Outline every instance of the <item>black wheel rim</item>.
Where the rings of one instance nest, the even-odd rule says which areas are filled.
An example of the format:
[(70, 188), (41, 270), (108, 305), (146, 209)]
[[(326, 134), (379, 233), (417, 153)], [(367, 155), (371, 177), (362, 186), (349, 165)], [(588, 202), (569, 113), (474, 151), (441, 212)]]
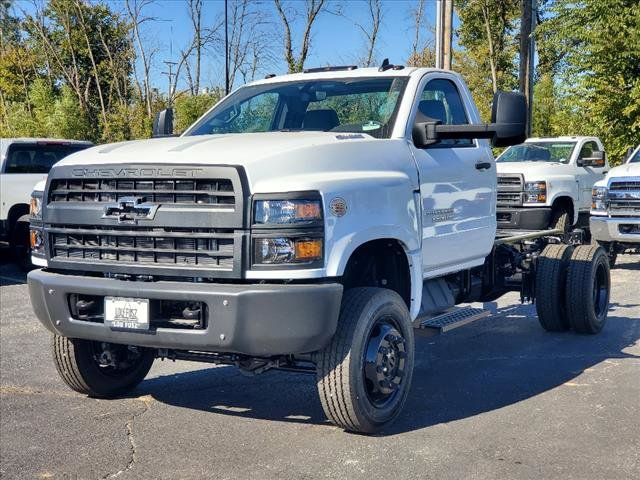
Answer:
[(387, 316), (377, 320), (369, 333), (364, 358), (364, 380), (366, 393), (370, 401), (375, 407), (382, 408), (393, 402), (400, 392), (405, 374), (405, 366), (407, 357), (406, 350), (406, 341), (393, 319)]
[(141, 349), (135, 346), (131, 346), (92, 341), (90, 342), (93, 359), (102, 374), (112, 377), (121, 377), (128, 374), (137, 368), (142, 359), (143, 353)]
[(608, 304), (609, 283), (606, 266), (601, 262), (597, 265), (593, 283), (593, 301), (595, 313), (599, 319), (603, 318), (607, 310)]

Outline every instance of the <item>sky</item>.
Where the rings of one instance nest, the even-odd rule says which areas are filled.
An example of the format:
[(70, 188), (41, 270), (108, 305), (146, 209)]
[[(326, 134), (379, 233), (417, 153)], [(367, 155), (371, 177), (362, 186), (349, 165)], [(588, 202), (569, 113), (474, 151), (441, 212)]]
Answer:
[[(363, 0), (341, 0), (342, 16), (326, 13), (319, 17), (313, 27), (311, 49), (304, 67), (351, 64), (357, 63), (357, 58), (362, 57), (367, 49), (364, 33), (353, 24), (370, 25), (367, 3)], [(189, 43), (192, 33), (187, 6), (184, 0), (158, 0), (145, 11), (147, 16), (155, 17), (157, 21), (145, 24), (144, 39), (157, 47), (156, 60), (157, 67), (153, 73), (162, 90), (167, 91), (168, 79), (164, 73), (167, 69), (161, 62), (167, 60), (178, 61), (180, 49)], [(380, 30), (375, 55), (377, 62), (388, 57), (392, 63), (404, 64), (410, 55), (413, 39), (413, 21), (411, 13), (417, 2), (413, 0), (383, 0), (382, 24)], [(208, 52), (204, 60), (202, 84), (209, 87), (224, 85), (224, 50)], [(274, 44), (266, 46), (274, 60), (260, 72), (260, 76), (270, 73), (281, 74), (287, 70), (283, 57), (283, 41), (281, 33), (274, 39)], [(435, 0), (426, 0), (423, 28), (421, 39), (422, 44), (432, 40), (436, 6)], [(205, 0), (203, 10), (204, 25), (210, 25), (223, 17), (224, 0)], [(270, 12), (274, 31), (281, 32), (281, 24), (271, 0), (260, 2), (265, 10)], [(294, 24), (294, 52), (299, 51), (301, 22)], [(297, 5), (300, 10), (305, 9), (302, 0), (289, 0), (288, 6)], [(109, 2), (117, 9), (120, 2)], [(329, 0), (329, 8), (334, 7)], [(234, 87), (241, 86), (239, 81)], [(159, 75), (163, 79), (158, 82)]]

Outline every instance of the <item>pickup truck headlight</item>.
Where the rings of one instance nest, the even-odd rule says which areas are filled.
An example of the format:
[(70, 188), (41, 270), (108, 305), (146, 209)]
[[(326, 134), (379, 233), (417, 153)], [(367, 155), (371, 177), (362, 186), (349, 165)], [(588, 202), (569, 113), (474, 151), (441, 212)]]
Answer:
[(594, 187), (592, 190), (592, 200), (591, 211), (598, 213), (606, 213), (608, 206), (608, 187)]
[(545, 203), (547, 198), (547, 186), (545, 181), (535, 181), (533, 182), (525, 182), (525, 200), (524, 198), (525, 203)]
[(31, 195), (29, 210), (30, 217), (34, 220), (41, 220), (42, 216), (42, 205), (43, 193), (39, 191), (34, 191)]
[(306, 264), (314, 263), (318, 261), (322, 260), (323, 250), (323, 240), (319, 238), (291, 238), (283, 236), (281, 237), (259, 238), (254, 239), (254, 263), (260, 265)]
[(318, 223), (322, 221), (322, 208), (320, 199), (265, 199), (254, 201), (254, 223), (258, 225), (293, 225), (300, 226)]
[(255, 194), (252, 211), (252, 263), (254, 267), (293, 268), (314, 268), (322, 266), (324, 251), (324, 232), (322, 200), (319, 192), (291, 192), (280, 194)]

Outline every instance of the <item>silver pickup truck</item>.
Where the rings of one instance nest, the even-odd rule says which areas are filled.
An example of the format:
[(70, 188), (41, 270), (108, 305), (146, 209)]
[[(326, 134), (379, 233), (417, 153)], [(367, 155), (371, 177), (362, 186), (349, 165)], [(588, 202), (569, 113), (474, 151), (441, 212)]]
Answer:
[(615, 263), (617, 254), (625, 252), (630, 253), (640, 253), (640, 144), (630, 155), (623, 165), (613, 168), (604, 180), (597, 182), (593, 187), (590, 223), (592, 238), (608, 252), (612, 267)]

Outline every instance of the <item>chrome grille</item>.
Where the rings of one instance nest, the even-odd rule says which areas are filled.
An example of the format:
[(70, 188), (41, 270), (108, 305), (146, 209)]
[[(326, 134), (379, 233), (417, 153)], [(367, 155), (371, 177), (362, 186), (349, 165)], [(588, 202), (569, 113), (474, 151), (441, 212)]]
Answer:
[(48, 228), (51, 257), (53, 261), (67, 261), (94, 262), (102, 264), (135, 265), (135, 264), (200, 268), (231, 271), (234, 266), (234, 232), (209, 229), (135, 228), (135, 230), (112, 227), (97, 227), (85, 228), (74, 226)]
[(627, 180), (620, 180), (612, 181), (609, 186), (608, 200), (609, 206), (609, 213), (614, 216), (640, 216), (640, 179), (635, 178)]
[(110, 179), (55, 179), (51, 181), (48, 198), (50, 203), (63, 202), (85, 202), (98, 203), (115, 202), (127, 197), (140, 197), (143, 201), (161, 204), (182, 204), (235, 206), (235, 195), (233, 184), (230, 179)]
[(617, 181), (610, 184), (609, 191), (640, 191), (640, 180), (638, 181)]

